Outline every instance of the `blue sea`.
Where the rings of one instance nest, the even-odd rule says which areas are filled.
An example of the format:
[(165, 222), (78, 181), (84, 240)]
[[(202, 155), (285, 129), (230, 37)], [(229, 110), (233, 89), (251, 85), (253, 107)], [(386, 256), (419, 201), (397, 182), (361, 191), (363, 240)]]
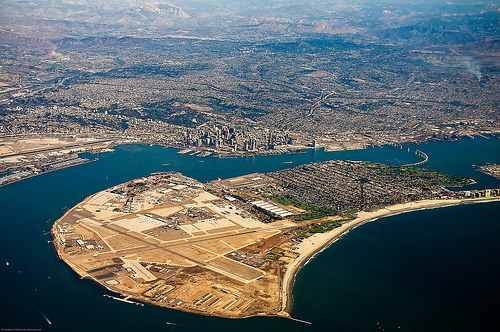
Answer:
[[(67, 210), (89, 195), (114, 185), (158, 171), (175, 170), (203, 182), (219, 178), (226, 178), (256, 172), (268, 172), (311, 162), (335, 159), (366, 160), (397, 164), (419, 161), (419, 157), (395, 147), (372, 147), (359, 151), (326, 152), (319, 150), (309, 150), (304, 154), (218, 159), (176, 154), (177, 150), (145, 145), (127, 145), (117, 147), (115, 152), (81, 156), (99, 159), (95, 162), (64, 169), (0, 187), (0, 329), (40, 329), (44, 331), (257, 331), (454, 331), (487, 330), (497, 322), (494, 318), (500, 293), (500, 233), (500, 202), (472, 204), (412, 212), (383, 218), (361, 226), (351, 231), (318, 255), (299, 272), (295, 285), (293, 316), (310, 324), (275, 317), (259, 317), (234, 320), (196, 315), (148, 305), (141, 307), (104, 298), (108, 291), (89, 280), (82, 280), (64, 263), (57, 258), (48, 233), (53, 222)], [(477, 137), (453, 142), (434, 142), (414, 147), (428, 154), (429, 162), (426, 167), (472, 178), (477, 182), (472, 188), (500, 187), (500, 181), (475, 171), (472, 166), (500, 162), (500, 140)]]

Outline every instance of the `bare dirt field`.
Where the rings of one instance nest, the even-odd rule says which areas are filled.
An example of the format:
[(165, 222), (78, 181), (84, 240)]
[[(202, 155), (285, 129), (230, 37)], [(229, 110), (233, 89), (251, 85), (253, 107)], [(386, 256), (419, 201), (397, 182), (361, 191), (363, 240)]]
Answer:
[(154, 176), (115, 187), (93, 195), (72, 209), (54, 224), (52, 231), (55, 239), (54, 243), (60, 256), (81, 275), (87, 275), (109, 289), (140, 300), (188, 311), (234, 317), (241, 317), (259, 314), (275, 315), (280, 309), (280, 282), (277, 268), (271, 268), (275, 262), (264, 264), (265, 270), (258, 267), (265, 261), (264, 252), (258, 258), (259, 264), (252, 266), (243, 261), (233, 259), (227, 255), (250, 245), (251, 251), (267, 250), (283, 241), (281, 224), (264, 224), (236, 206), (209, 193), (189, 186), (194, 180), (175, 174), (175, 176)]

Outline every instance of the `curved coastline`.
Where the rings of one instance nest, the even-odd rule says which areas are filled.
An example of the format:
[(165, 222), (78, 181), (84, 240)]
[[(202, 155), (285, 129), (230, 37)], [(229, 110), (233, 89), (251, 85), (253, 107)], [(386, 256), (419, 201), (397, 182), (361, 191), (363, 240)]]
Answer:
[[(358, 213), (355, 219), (344, 223), (340, 226), (326, 233), (321, 233), (315, 234), (303, 240), (297, 247), (294, 252), (298, 253), (298, 257), (290, 261), (281, 280), (280, 298), (278, 299), (281, 304), (281, 308), (279, 312), (242, 315), (233, 316), (222, 314), (214, 315), (227, 318), (241, 318), (264, 315), (275, 316), (275, 315), (296, 320), (291, 316), (293, 309), (293, 289), (298, 272), (316, 256), (351, 230), (366, 223), (377, 220), (380, 218), (414, 211), (438, 208), (463, 204), (470, 204), (484, 202), (500, 201), (500, 197), (486, 197), (488, 198), (466, 199), (441, 199), (416, 201), (384, 207), (375, 211), (369, 212), (362, 211)], [(134, 296), (136, 294), (119, 292), (108, 287), (97, 280), (59, 253), (60, 247), (59, 236), (56, 230), (57, 221), (52, 226), (50, 231), (54, 239), (53, 244), (59, 259), (62, 259), (74, 271), (83, 279), (89, 279), (95, 281), (106, 289), (111, 292), (120, 294), (128, 299), (130, 297), (142, 302), (157, 304), (147, 299)], [(212, 315), (207, 312), (199, 312), (194, 310), (177, 308), (178, 310), (205, 315)], [(61, 219), (67, 216), (74, 209), (70, 209), (64, 213)], [(84, 199), (84, 203), (96, 195), (92, 195)]]
[(335, 242), (352, 229), (372, 221), (374, 221), (382, 217), (386, 217), (408, 212), (452, 206), (460, 204), (480, 203), (485, 202), (500, 201), (499, 197), (492, 197), (490, 198), (464, 199), (434, 200), (426, 200), (411, 202), (389, 206), (372, 212), (368, 212), (362, 211), (358, 213), (356, 218), (331, 231), (326, 233), (316, 234), (304, 240), (296, 251), (301, 255), (288, 265), (284, 276), (283, 277), (281, 295), (282, 310), (291, 318), (293, 306), (293, 289), (297, 275), (304, 266), (318, 254)]

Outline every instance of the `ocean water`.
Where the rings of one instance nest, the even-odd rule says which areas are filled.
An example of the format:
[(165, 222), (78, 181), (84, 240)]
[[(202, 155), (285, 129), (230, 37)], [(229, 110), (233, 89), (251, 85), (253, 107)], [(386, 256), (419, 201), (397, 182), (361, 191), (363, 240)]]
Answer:
[[(451, 255), (456, 261), (465, 262), (462, 272), (467, 271), (467, 282), (459, 284), (465, 299), (478, 299), (469, 295), (496, 289), (487, 281), (500, 276), (491, 261), (498, 257), (498, 241), (483, 247), (484, 239), (481, 235), (470, 236), (469, 249), (475, 249), (474, 260), (467, 256), (470, 250), (460, 250), (464, 239), (472, 234), (470, 225), (494, 219), (500, 209), (497, 203), (465, 205), (456, 215), (457, 224), (450, 220), (444, 229), (441, 224), (443, 209), (423, 211), (385, 218), (357, 228), (320, 254), (299, 273), (295, 293), (294, 317), (309, 321), (311, 325), (280, 318), (259, 317), (235, 320), (201, 316), (148, 305), (140, 307), (104, 298), (107, 291), (91, 281), (80, 279), (64, 262), (57, 260), (48, 232), (53, 222), (67, 210), (89, 195), (119, 183), (157, 171), (175, 170), (202, 181), (229, 177), (256, 172), (267, 172), (315, 161), (334, 159), (369, 160), (392, 163), (414, 162), (420, 159), (400, 149), (389, 147), (329, 153), (319, 150), (309, 150), (304, 154), (228, 159), (203, 158), (177, 154), (176, 150), (153, 146), (130, 145), (118, 147), (116, 152), (83, 157), (98, 157), (98, 161), (61, 170), (25, 180), (0, 188), (0, 328), (39, 329), (46, 331), (89, 331), (138, 330), (209, 331), (217, 329), (223, 331), (283, 331), (378, 330), (375, 320), (387, 325), (387, 332), (395, 323), (406, 329), (425, 326), (424, 330), (447, 330), (453, 317), (462, 317), (465, 309), (473, 313), (478, 301), (449, 309), (437, 316), (433, 307), (445, 302), (457, 288), (453, 286), (431, 287), (436, 297), (423, 297), (418, 302), (413, 295), (422, 293), (424, 287), (420, 284), (397, 282), (387, 276), (399, 274), (414, 275), (415, 269), (400, 252), (411, 251), (421, 270), (436, 271), (437, 280), (455, 267), (428, 262), (429, 252), (425, 250), (425, 241), (421, 245), (422, 250), (413, 250), (408, 245), (414, 243), (417, 249), (420, 242), (410, 238), (419, 234), (448, 244), (446, 248), (455, 248)], [(430, 155), (429, 167), (473, 177), (479, 188), (498, 186), (498, 181), (469, 169), (471, 164), (500, 163), (499, 140), (477, 138), (450, 143), (431, 143), (417, 147)], [(385, 242), (380, 255), (371, 247), (369, 257), (362, 256), (366, 229), (381, 233), (373, 241)], [(484, 224), (484, 235), (498, 238), (499, 233), (495, 223)], [(383, 289), (383, 298), (358, 289)], [(357, 308), (348, 304), (355, 298), (368, 305)], [(369, 273), (379, 260), (384, 272)], [(421, 219), (437, 221), (420, 227), (416, 227)], [(430, 213), (422, 217), (415, 217), (416, 222), (405, 220), (420, 213)], [(412, 325), (415, 312), (423, 325)], [(342, 274), (342, 279), (332, 279), (331, 271)], [(467, 158), (458, 152), (465, 149), (472, 151)], [(363, 267), (352, 267), (352, 262), (365, 262)], [(317, 287), (314, 298), (310, 298), (312, 284)], [(327, 258), (343, 252), (341, 260)], [(398, 298), (397, 306), (384, 298)], [(400, 244), (393, 239), (411, 236)], [(352, 245), (354, 249), (343, 250), (343, 245)], [(481, 217), (489, 208), (493, 214)], [(346, 293), (337, 293), (340, 287)], [(379, 238), (392, 234), (384, 240)], [(443, 271), (435, 268), (442, 265)], [(407, 228), (419, 230), (411, 232)]]
[(376, 331), (380, 327), (387, 331), (492, 331), (497, 329), (498, 301), (500, 294), (500, 247), (499, 243), (500, 225), (498, 214), (500, 210), (500, 201), (480, 204), (471, 204), (406, 213), (380, 219), (362, 226), (350, 232), (311, 261), (298, 275), (295, 286), (295, 305), (293, 315), (322, 326), (334, 328), (343, 331)]

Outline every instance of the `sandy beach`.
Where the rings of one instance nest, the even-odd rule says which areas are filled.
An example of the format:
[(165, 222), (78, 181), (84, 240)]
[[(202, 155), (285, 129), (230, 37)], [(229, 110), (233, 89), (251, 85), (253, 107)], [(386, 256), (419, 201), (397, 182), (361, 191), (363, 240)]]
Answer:
[(382, 217), (414, 210), (433, 208), (455, 205), (464, 202), (473, 202), (490, 201), (499, 198), (493, 198), (469, 199), (465, 200), (453, 199), (425, 200), (389, 206), (372, 212), (359, 212), (356, 218), (329, 232), (315, 234), (308, 238), (303, 240), (295, 251), (301, 255), (288, 265), (282, 283), (282, 295), (281, 299), (283, 311), (282, 315), (290, 314), (292, 309), (293, 303), (292, 293), (295, 277), (299, 270), (316, 254), (320, 252), (337, 239), (350, 230), (364, 223), (372, 221)]

